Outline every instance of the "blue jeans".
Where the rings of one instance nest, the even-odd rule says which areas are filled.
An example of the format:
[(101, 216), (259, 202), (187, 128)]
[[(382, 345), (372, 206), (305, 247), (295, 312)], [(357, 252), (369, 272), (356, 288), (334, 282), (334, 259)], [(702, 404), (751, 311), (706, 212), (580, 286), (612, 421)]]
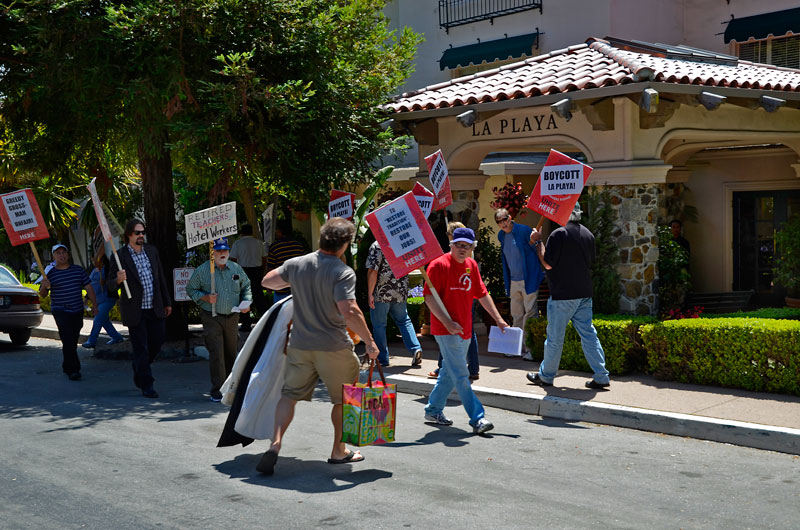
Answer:
[[(467, 354), (467, 361), (468, 371), (470, 376), (475, 376), (479, 375), (479, 362), (477, 336), (473, 327), (472, 337), (469, 346)], [(441, 369), (442, 363), (442, 356), (440, 351), (438, 362), (438, 367), (437, 371)]]
[(473, 426), (485, 415), (484, 408), (473, 391), (469, 380), (466, 359), (470, 341), (462, 338), (458, 335), (436, 335), (435, 338), (440, 348), (443, 361), (439, 374), (425, 410), (426, 414), (433, 414), (442, 413), (448, 397), (454, 387), (470, 419), (469, 423)]
[(389, 358), (386, 334), (388, 315), (391, 315), (401, 333), (403, 342), (407, 350), (412, 354), (421, 348), (420, 344), (416, 336), (412, 321), (408, 315), (405, 302), (399, 302), (385, 303), (375, 301), (375, 309), (370, 309), (370, 316), (373, 329), (373, 337), (379, 349), (378, 361), (383, 365), (389, 364)]
[(291, 292), (287, 293), (283, 293), (273, 292), (273, 303), (276, 303), (283, 299), (287, 297), (291, 294)]
[(564, 300), (554, 300), (550, 297), (547, 304), (547, 317), (548, 321), (544, 346), (544, 358), (539, 368), (539, 375), (543, 382), (552, 383), (557, 373), (561, 357), (567, 324), (571, 320), (581, 339), (582, 349), (585, 357), (594, 374), (593, 378), (596, 382), (604, 384), (609, 382), (609, 373), (605, 366), (604, 351), (597, 336), (596, 330), (592, 323), (592, 299), (588, 298)]
[(103, 302), (98, 305), (98, 314), (94, 317), (93, 326), (87, 341), (88, 344), (96, 344), (97, 339), (102, 327), (112, 339), (118, 340), (122, 340), (122, 336), (115, 328), (109, 317), (110, 310), (113, 308), (116, 303), (116, 299), (110, 299), (104, 302)]

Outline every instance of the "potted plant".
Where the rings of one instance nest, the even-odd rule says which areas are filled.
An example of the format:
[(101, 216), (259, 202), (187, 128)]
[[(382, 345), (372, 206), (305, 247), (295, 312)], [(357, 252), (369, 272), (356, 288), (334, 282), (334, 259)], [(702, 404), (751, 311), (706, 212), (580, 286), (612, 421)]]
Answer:
[(774, 269), (774, 280), (786, 289), (786, 304), (790, 307), (800, 307), (800, 214), (792, 217), (776, 234), (775, 238), (778, 254)]
[(521, 182), (515, 183), (507, 183), (499, 188), (494, 186), (493, 191), (496, 199), (489, 204), (493, 209), (506, 208), (513, 220), (521, 211), (523, 216), (528, 212), (524, 208), (527, 201), (527, 196), (525, 193)]

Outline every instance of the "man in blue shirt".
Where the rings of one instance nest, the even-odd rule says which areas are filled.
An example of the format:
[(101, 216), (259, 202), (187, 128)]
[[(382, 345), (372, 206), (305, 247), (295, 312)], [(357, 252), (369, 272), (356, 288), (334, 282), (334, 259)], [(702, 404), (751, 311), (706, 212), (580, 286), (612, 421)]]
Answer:
[[(500, 229), (498, 236), (501, 246), (501, 256), (506, 294), (510, 297), (511, 312), (513, 320), (513, 326), (525, 330), (525, 324), (529, 318), (537, 317), (537, 308), (536, 304), (539, 287), (544, 277), (543, 272), (533, 246), (530, 240), (531, 228), (521, 224), (515, 224), (507, 210), (502, 207), (495, 212), (494, 218)], [(527, 345), (527, 332), (526, 331), (523, 342), (524, 360), (533, 361)]]
[(39, 294), (45, 297), (50, 290), (51, 300), (51, 311), (56, 323), (62, 343), (62, 350), (63, 358), (62, 369), (68, 376), (70, 380), (77, 381), (81, 379), (81, 366), (77, 351), (77, 344), (83, 324), (83, 316), (84, 306), (82, 292), (85, 287), (88, 296), (92, 303), (92, 313), (96, 316), (98, 309), (97, 300), (88, 275), (82, 267), (70, 263), (69, 251), (64, 244), (56, 244), (51, 248), (56, 265), (42, 278)]

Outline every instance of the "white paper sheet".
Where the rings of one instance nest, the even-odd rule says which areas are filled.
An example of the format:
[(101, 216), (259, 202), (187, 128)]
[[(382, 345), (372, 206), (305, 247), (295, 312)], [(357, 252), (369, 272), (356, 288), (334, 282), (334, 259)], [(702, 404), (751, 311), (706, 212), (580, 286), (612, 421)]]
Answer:
[(243, 311), (241, 310), (247, 309), (251, 306), (252, 302), (253, 301), (242, 301), (238, 306), (234, 306), (231, 310), (232, 313), (239, 313)]
[(505, 328), (505, 332), (501, 331), (497, 326), (490, 326), (488, 351), (500, 353), (507, 355), (521, 356), (523, 336), (523, 329), (515, 327), (509, 327)]

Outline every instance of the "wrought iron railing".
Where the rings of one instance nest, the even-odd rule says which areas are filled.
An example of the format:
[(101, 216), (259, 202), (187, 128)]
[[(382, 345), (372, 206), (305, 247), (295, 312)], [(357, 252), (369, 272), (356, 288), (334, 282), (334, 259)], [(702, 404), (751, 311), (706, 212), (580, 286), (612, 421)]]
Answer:
[(493, 23), (494, 18), (515, 13), (535, 9), (539, 9), (542, 13), (542, 0), (439, 0), (439, 26), (450, 32), (448, 28), (483, 20), (489, 20)]

